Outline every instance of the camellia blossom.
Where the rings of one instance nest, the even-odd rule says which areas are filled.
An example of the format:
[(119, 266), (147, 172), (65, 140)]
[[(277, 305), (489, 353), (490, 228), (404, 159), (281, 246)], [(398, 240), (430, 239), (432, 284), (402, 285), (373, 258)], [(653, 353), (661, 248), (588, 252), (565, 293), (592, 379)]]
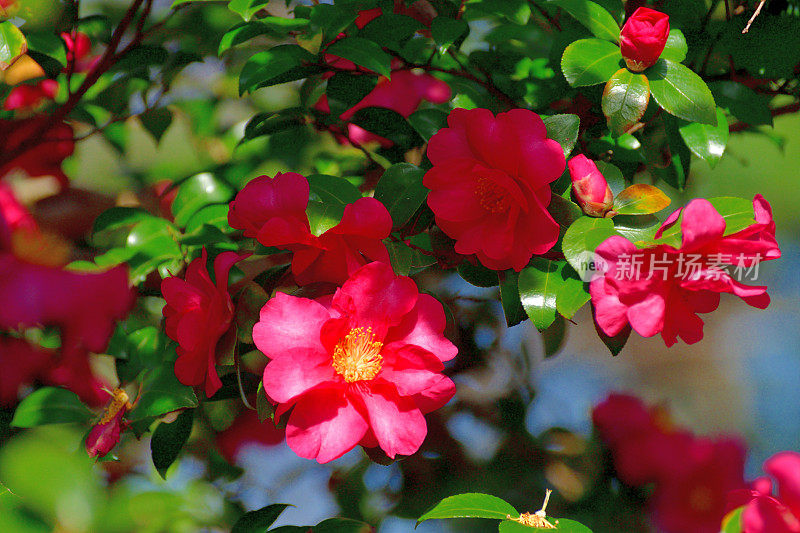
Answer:
[(246, 409), (238, 414), (230, 426), (216, 435), (216, 442), (221, 454), (231, 463), (235, 463), (241, 451), (251, 445), (272, 446), (281, 443), (285, 438), (285, 431), (277, 426), (270, 420), (260, 421), (257, 412), (250, 409)]
[(572, 158), (567, 162), (571, 178), (573, 195), (584, 213), (590, 216), (602, 217), (611, 210), (613, 203), (613, 194), (605, 178), (592, 160), (581, 154)]
[[(763, 469), (770, 477), (762, 477), (754, 481), (751, 488), (732, 491), (728, 496), (728, 510), (744, 506), (742, 517), (742, 533), (800, 533), (800, 453), (792, 451), (783, 451), (772, 456), (764, 462)], [(777, 494), (773, 494), (773, 484), (771, 478), (777, 480)]]
[(234, 309), (228, 289), (228, 275), (233, 265), (248, 256), (225, 251), (214, 259), (215, 281), (212, 281), (207, 270), (207, 251), (203, 248), (201, 257), (195, 259), (187, 266), (185, 280), (174, 276), (164, 279), (161, 284), (161, 290), (166, 301), (163, 311), (166, 334), (178, 343), (175, 373), (179, 381), (185, 385), (194, 386), (203, 385), (207, 396), (211, 397), (223, 385), (216, 371), (217, 353), (217, 344), (230, 327)]
[(357, 270), (334, 295), (314, 300), (278, 293), (262, 309), (253, 331), (254, 343), (270, 360), (264, 371), (263, 383), (266, 394), (277, 405), (276, 417), (292, 409), (286, 429), (287, 444), (300, 456), (325, 463), (338, 458), (358, 445), (381, 448), (390, 458), (416, 453), (428, 432), (423, 414), (441, 408), (455, 393), (455, 384), (442, 374), (443, 362), (456, 356), (457, 348), (443, 336), (446, 320), (442, 305), (431, 296), (419, 293), (415, 283), (409, 277), (396, 276), (388, 264), (373, 262)]
[(56, 124), (42, 133), (37, 139), (36, 143), (27, 149), (24, 145), (50, 120), (48, 116), (38, 116), (30, 118), (12, 121), (0, 120), (0, 146), (3, 146), (4, 153), (13, 153), (17, 150), (21, 150), (18, 156), (4, 164), (0, 164), (0, 178), (16, 170), (21, 170), (30, 178), (51, 176), (57, 179), (62, 186), (68, 186), (68, 178), (61, 168), (63, 161), (73, 153), (74, 149), (73, 131), (71, 126), (65, 123)]
[(426, 153), (434, 166), (424, 176), (424, 185), (431, 190), (427, 202), (435, 215), (437, 225), (448, 235), (456, 240), (455, 251), (465, 255), (475, 254), (485, 267), (495, 270), (515, 269), (520, 272), (534, 254), (546, 253), (556, 242), (560, 228), (546, 209), (552, 196), (549, 184), (563, 173), (566, 164), (561, 145), (547, 137), (545, 125), (538, 115), (529, 110), (515, 109), (495, 116), (487, 109), (452, 110), (448, 118), (448, 127), (442, 129), (430, 139)]
[[(780, 257), (770, 205), (758, 194), (754, 199), (755, 223), (731, 235), (725, 235), (726, 221), (707, 200), (697, 199), (670, 216), (655, 235), (657, 239), (681, 218), (682, 245), (678, 248), (665, 244), (641, 250), (624, 237), (614, 236), (601, 243), (595, 252), (599, 262), (607, 267), (603, 275), (596, 276), (589, 285), (598, 326), (609, 336), (617, 335), (628, 324), (642, 336), (649, 337), (660, 333), (668, 347), (673, 345), (679, 337), (689, 344), (697, 342), (703, 337), (703, 322), (697, 314), (716, 310), (722, 292), (735, 294), (752, 306), (763, 309), (770, 304), (766, 286), (748, 286), (733, 278), (722, 266), (751, 267), (761, 261)], [(687, 258), (693, 258), (692, 266), (688, 265)]]
[(55, 98), (58, 90), (58, 82), (51, 79), (47, 79), (34, 84), (30, 84), (18, 85), (11, 90), (3, 103), (3, 109), (8, 111), (15, 110), (26, 112), (34, 111), (44, 103)]
[(653, 65), (659, 58), (665, 47), (670, 30), (669, 19), (667, 14), (645, 7), (639, 7), (628, 19), (622, 28), (620, 35), (620, 43), (621, 53), (629, 69), (634, 72), (640, 72)]
[(64, 32), (61, 36), (65, 43), (67, 51), (67, 65), (64, 70), (66, 72), (72, 67), (74, 72), (80, 73), (87, 72), (93, 68), (100, 59), (100, 56), (91, 56), (91, 40), (87, 34), (80, 32), (73, 32), (72, 34)]
[(345, 206), (341, 222), (318, 236), (311, 233), (306, 209), (308, 205), (310, 190), (308, 182), (302, 175), (294, 173), (278, 173), (275, 177), (261, 176), (249, 182), (237, 195), (230, 205), (228, 220), (232, 227), (244, 230), (244, 236), (256, 238), (262, 245), (293, 251), (292, 269), (296, 282), (301, 285), (317, 282), (343, 283), (349, 275), (369, 261), (389, 262), (388, 250), (382, 240), (388, 237), (391, 231), (392, 220), (384, 205), (374, 198), (365, 197)]

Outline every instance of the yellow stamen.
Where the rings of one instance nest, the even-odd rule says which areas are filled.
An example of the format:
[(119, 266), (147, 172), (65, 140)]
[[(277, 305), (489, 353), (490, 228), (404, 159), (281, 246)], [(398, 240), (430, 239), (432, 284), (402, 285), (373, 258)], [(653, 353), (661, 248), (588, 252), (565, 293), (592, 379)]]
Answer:
[(508, 520), (514, 521), (526, 526), (534, 527), (544, 529), (556, 529), (556, 526), (549, 522), (546, 518), (546, 509), (552, 490), (546, 488), (546, 494), (544, 502), (541, 509), (535, 513), (523, 513), (517, 518), (507, 515)]
[(129, 401), (129, 396), (124, 390), (117, 388), (112, 393), (112, 399), (103, 416), (99, 423), (100, 425), (109, 423), (122, 409), (130, 410), (132, 407)]
[(380, 353), (383, 346), (382, 342), (375, 341), (375, 335), (370, 327), (366, 328), (352, 328), (348, 333), (335, 347), (332, 359), (332, 364), (335, 371), (343, 377), (346, 382), (367, 381), (374, 379), (382, 367), (382, 357)]
[(508, 192), (488, 178), (482, 177), (479, 178), (475, 189), (475, 193), (481, 206), (488, 211), (492, 213), (497, 213), (507, 211), (509, 206)]

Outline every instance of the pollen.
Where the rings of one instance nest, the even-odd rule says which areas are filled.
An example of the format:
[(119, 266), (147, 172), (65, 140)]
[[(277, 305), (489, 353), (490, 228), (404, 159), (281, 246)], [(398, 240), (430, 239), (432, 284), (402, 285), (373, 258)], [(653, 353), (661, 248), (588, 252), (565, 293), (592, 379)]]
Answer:
[(112, 399), (105, 411), (103, 418), (99, 422), (100, 425), (107, 424), (123, 409), (130, 410), (132, 407), (129, 401), (129, 396), (124, 390), (117, 388), (112, 393)]
[(509, 204), (508, 192), (488, 178), (482, 177), (478, 179), (474, 192), (480, 205), (486, 210), (492, 213), (499, 213), (508, 210)]
[(384, 343), (375, 340), (375, 336), (371, 327), (352, 328), (342, 340), (335, 347), (332, 359), (332, 365), (335, 371), (343, 377), (346, 382), (351, 383), (359, 381), (368, 381), (374, 379), (382, 368), (383, 359), (380, 353)]

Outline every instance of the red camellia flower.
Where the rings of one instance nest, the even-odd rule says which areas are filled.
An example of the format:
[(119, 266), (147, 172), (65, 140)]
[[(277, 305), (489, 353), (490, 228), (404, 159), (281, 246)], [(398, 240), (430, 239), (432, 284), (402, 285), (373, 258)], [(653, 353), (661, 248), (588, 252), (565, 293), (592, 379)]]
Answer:
[(21, 386), (31, 384), (51, 358), (50, 354), (44, 350), (35, 348), (25, 341), (20, 339), (0, 336), (0, 367), (2, 371), (0, 375), (0, 406), (11, 406), (15, 404), (18, 397), (18, 393)]
[[(68, 183), (68, 179), (61, 168), (62, 162), (74, 152), (73, 130), (66, 122), (55, 125), (37, 137), (37, 142), (30, 147), (21, 151), (19, 155), (5, 164), (0, 164), (0, 178), (15, 170), (20, 170), (24, 172), (30, 177), (43, 177), (50, 176), (54, 177), (65, 187)], [(45, 116), (38, 116), (33, 118), (11, 121), (0, 120), (0, 144), (3, 148), (4, 153), (12, 153), (23, 148), (23, 143), (27, 143), (50, 119)]]
[(681, 218), (682, 244), (678, 248), (665, 244), (641, 250), (620, 235), (609, 238), (596, 249), (597, 262), (606, 265), (607, 271), (591, 281), (590, 288), (597, 324), (608, 336), (618, 335), (628, 323), (642, 336), (649, 337), (660, 333), (668, 347), (673, 345), (679, 337), (689, 344), (697, 342), (703, 337), (703, 322), (697, 314), (716, 310), (722, 292), (735, 294), (752, 306), (763, 309), (770, 303), (765, 286), (748, 286), (733, 277), (729, 271), (733, 265), (740, 274), (752, 269), (762, 261), (780, 257), (770, 205), (759, 194), (754, 198), (755, 223), (731, 235), (725, 235), (726, 221), (707, 200), (696, 199), (670, 216), (655, 235), (658, 239)]
[(588, 216), (603, 217), (613, 206), (613, 194), (604, 177), (597, 167), (594, 161), (581, 154), (570, 159), (568, 165), (571, 177), (573, 194), (578, 204)]
[(631, 71), (640, 72), (651, 66), (657, 61), (664, 49), (670, 31), (669, 18), (667, 14), (645, 7), (639, 7), (626, 22), (621, 30), (620, 39), (621, 53)]
[(67, 65), (63, 71), (67, 72), (71, 65), (76, 73), (87, 72), (93, 68), (100, 59), (100, 57), (91, 56), (91, 41), (88, 35), (81, 32), (73, 32), (72, 34), (64, 32), (61, 36), (65, 43), (67, 50)]
[(784, 451), (771, 456), (763, 465), (763, 470), (777, 481), (778, 491), (774, 496), (772, 480), (768, 477), (759, 478), (752, 484), (751, 488), (732, 491), (728, 496), (728, 511), (744, 506), (742, 517), (743, 533), (800, 533), (800, 453), (792, 451)]
[(310, 187), (307, 180), (298, 173), (278, 173), (275, 177), (261, 176), (248, 183), (230, 204), (229, 223), (234, 228), (243, 229), (246, 237), (254, 237), (262, 244), (294, 252), (292, 269), (296, 282), (301, 285), (316, 282), (342, 283), (353, 272), (370, 260), (388, 263), (390, 258), (382, 239), (387, 238), (391, 231), (392, 219), (383, 204), (373, 198), (361, 198), (346, 206), (340, 223), (319, 235), (312, 235), (306, 210), (309, 202)]
[(170, 277), (162, 280), (161, 289), (166, 302), (163, 312), (166, 334), (178, 343), (175, 373), (179, 381), (185, 385), (194, 386), (204, 385), (206, 396), (210, 397), (223, 385), (216, 371), (216, 350), (218, 342), (230, 327), (234, 309), (228, 289), (228, 274), (233, 265), (248, 256), (225, 251), (214, 259), (215, 282), (211, 280), (207, 268), (207, 253), (204, 247), (201, 257), (194, 260), (187, 266), (185, 279)]
[(412, 279), (394, 274), (390, 266), (375, 262), (358, 269), (334, 295), (314, 300), (279, 293), (263, 307), (252, 334), (255, 344), (270, 360), (264, 371), (264, 391), (277, 406), (276, 417), (292, 409), (286, 429), (287, 443), (298, 455), (324, 463), (338, 458), (356, 446), (379, 447), (390, 457), (416, 453), (428, 432), (423, 414), (441, 408), (455, 393), (454, 383), (442, 374), (443, 362), (453, 358), (458, 349), (443, 336), (446, 321), (442, 305), (431, 296), (419, 293)]
[(51, 79), (47, 79), (33, 85), (20, 85), (15, 87), (10, 91), (3, 104), (3, 109), (8, 111), (13, 110), (18, 110), (26, 112), (34, 111), (48, 100), (52, 100), (56, 96), (58, 89), (58, 82)]
[(533, 255), (547, 252), (557, 241), (559, 227), (547, 210), (551, 197), (550, 183), (564, 173), (565, 159), (561, 146), (555, 141), (546, 138), (547, 133), (542, 119), (532, 111), (520, 109), (494, 115), (486, 109), (454, 109), (448, 117), (448, 127), (442, 129), (429, 140), (427, 154), (434, 166), (424, 176), (424, 185), (431, 190), (427, 202), (435, 215), (438, 226), (456, 241), (455, 251), (465, 255), (476, 254), (485, 267), (495, 270), (513, 269), (521, 271)]
[(256, 411), (247, 409), (238, 414), (231, 426), (216, 434), (216, 442), (221, 454), (231, 463), (235, 462), (240, 452), (249, 445), (257, 444), (264, 446), (271, 446), (281, 443), (285, 437), (285, 432), (282, 428), (278, 428), (272, 421), (268, 420), (261, 422)]

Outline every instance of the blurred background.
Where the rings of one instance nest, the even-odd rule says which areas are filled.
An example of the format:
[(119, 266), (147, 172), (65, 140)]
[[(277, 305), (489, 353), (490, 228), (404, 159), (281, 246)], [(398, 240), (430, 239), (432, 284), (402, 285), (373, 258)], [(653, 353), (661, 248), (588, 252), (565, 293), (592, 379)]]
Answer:
[[(461, 492), (487, 492), (510, 500), (521, 512), (539, 509), (546, 486), (557, 489), (549, 511), (580, 520), (597, 531), (643, 531), (650, 529), (641, 513), (642, 494), (618, 498), (619, 487), (596, 485), (605, 459), (592, 433), (591, 408), (613, 391), (627, 392), (668, 408), (675, 423), (702, 435), (741, 436), (748, 445), (747, 478), (759, 476), (762, 460), (781, 450), (800, 450), (800, 277), (791, 265), (800, 258), (800, 115), (776, 117), (773, 128), (732, 135), (722, 161), (713, 170), (703, 161), (694, 159), (688, 188), (682, 193), (664, 186), (674, 203), (659, 218), (696, 197), (764, 195), (774, 210), (782, 259), (760, 265), (759, 284), (768, 284), (773, 303), (761, 312), (726, 294), (718, 311), (705, 316), (705, 336), (699, 344), (665, 347), (661, 338), (643, 339), (634, 334), (620, 355), (612, 357), (595, 332), (589, 308), (577, 313), (557, 354), (545, 358), (544, 340), (529, 322), (507, 328), (495, 289), (473, 287), (457, 276), (422, 275), (417, 281), (448, 305), (455, 321), (447, 333), (458, 342), (461, 351), (451, 370), (459, 390), (446, 408), (429, 416), (429, 436), (419, 455), (388, 465), (372, 463), (360, 448), (325, 466), (299, 458), (284, 444), (244, 444), (228, 462), (216, 450), (212, 429), (223, 432), (242, 408), (239, 399), (210, 403), (202, 427), (197, 426), (187, 451), (163, 482), (151, 465), (148, 439), (128, 438), (115, 452), (118, 459), (93, 464), (81, 446), (84, 433), (67, 425), (11, 433), (8, 410), (0, 427), (0, 473), (27, 485), (28, 521), (0, 523), (2, 531), (46, 531), (55, 520), (66, 531), (81, 531), (99, 515), (108, 516), (108, 531), (222, 531), (241, 507), (250, 511), (275, 502), (292, 504), (275, 525), (308, 525), (338, 514), (373, 523), (379, 533), (411, 532), (419, 515), (443, 497)], [(122, 123), (126, 142), (121, 150), (99, 134), (82, 140), (64, 167), (74, 189), (89, 191), (100, 204), (130, 205), (147, 187), (212, 169), (238, 188), (257, 175), (289, 171), (341, 175), (358, 180), (364, 154), (306, 126), (238, 144), (252, 114), (283, 109), (299, 104), (299, 83), (280, 84), (239, 99), (236, 73), (245, 53), (237, 50), (217, 59), (216, 48), (222, 34), (239, 19), (224, 6), (210, 3), (201, 9), (183, 9), (173, 20), (174, 47), (190, 47), (205, 58), (177, 75), (164, 99), (173, 117), (159, 142), (134, 117)], [(75, 214), (69, 204), (52, 200), (46, 181), (19, 180), (13, 186), (38, 217), (57, 228)], [(430, 522), (418, 526), (420, 533), (497, 530), (492, 522)], [(126, 1), (83, 0), (80, 15), (119, 13)], [(465, 49), (485, 47), (493, 21), (476, 17)], [(281, 0), (265, 6), (273, 16), (287, 16), (290, 8)], [(168, 12), (171, 0), (155, 0), (154, 19)], [(145, 105), (146, 95), (130, 95), (130, 109)], [(650, 181), (645, 172), (634, 180)]]

